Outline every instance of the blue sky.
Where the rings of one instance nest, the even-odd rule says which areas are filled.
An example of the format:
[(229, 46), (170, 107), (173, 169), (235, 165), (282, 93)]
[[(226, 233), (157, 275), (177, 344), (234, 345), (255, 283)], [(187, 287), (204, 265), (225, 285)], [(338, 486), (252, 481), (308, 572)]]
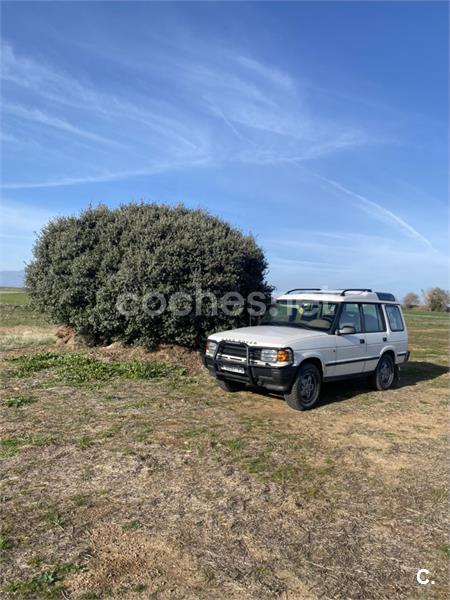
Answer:
[(298, 286), (367, 286), (402, 293), (435, 285), (447, 287), (448, 237), (447, 201), (448, 7), (445, 2), (152, 3), (90, 2), (45, 3), (3, 2), (2, 7), (2, 238), (1, 269), (21, 269), (30, 258), (34, 233), (53, 215), (75, 213), (89, 204), (102, 202), (112, 206), (142, 199), (205, 208), (255, 236), (270, 260), (269, 281), (281, 290)]

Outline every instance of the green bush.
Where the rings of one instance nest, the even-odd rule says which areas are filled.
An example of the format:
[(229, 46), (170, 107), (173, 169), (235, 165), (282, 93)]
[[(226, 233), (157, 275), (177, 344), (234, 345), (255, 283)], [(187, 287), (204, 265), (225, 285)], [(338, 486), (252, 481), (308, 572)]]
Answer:
[[(141, 203), (124, 205), (114, 210), (102, 205), (84, 211), (78, 216), (55, 218), (41, 231), (34, 248), (34, 258), (26, 270), (26, 284), (29, 289), (32, 305), (54, 322), (71, 326), (91, 344), (103, 344), (118, 340), (153, 347), (163, 342), (195, 347), (213, 330), (225, 329), (249, 323), (246, 314), (231, 316), (219, 311), (217, 315), (208, 314), (207, 301), (203, 302), (204, 310), (177, 317), (168, 309), (161, 314), (150, 313), (160, 306), (158, 299), (149, 296), (146, 308), (142, 301), (146, 294), (158, 292), (168, 300), (175, 293), (183, 292), (193, 297), (198, 291), (211, 292), (220, 298), (227, 292), (238, 292), (245, 298), (252, 292), (268, 293), (270, 289), (264, 279), (267, 264), (262, 251), (251, 236), (246, 236), (226, 223), (202, 210), (190, 210), (181, 205), (174, 207), (163, 205)], [(128, 294), (135, 296), (133, 309), (123, 314), (117, 300)]]

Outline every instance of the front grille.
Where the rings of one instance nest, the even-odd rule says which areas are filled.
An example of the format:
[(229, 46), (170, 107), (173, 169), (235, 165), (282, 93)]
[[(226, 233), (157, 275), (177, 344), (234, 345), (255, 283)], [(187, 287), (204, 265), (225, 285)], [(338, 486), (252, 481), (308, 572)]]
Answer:
[(242, 359), (246, 359), (247, 355), (247, 349), (245, 345), (236, 343), (225, 342), (221, 344), (219, 350), (219, 354), (237, 358)]
[(250, 359), (253, 360), (257, 361), (261, 360), (261, 348), (251, 348), (250, 351)]
[[(247, 359), (247, 347), (245, 344), (229, 342), (223, 342), (220, 346), (219, 350), (218, 355), (233, 358), (241, 362)], [(249, 358), (250, 362), (255, 361), (261, 361), (261, 348), (255, 348), (249, 347)]]

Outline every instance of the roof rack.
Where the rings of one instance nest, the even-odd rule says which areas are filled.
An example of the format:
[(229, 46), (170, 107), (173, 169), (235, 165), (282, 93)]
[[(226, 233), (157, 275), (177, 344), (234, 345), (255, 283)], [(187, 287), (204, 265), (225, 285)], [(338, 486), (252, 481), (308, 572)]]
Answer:
[(385, 292), (375, 292), (379, 300), (386, 301), (391, 301), (395, 302), (396, 300), (395, 296), (393, 294)]
[(313, 291), (317, 292), (317, 291), (321, 292), (322, 290), (319, 288), (295, 288), (290, 290), (289, 290), (284, 294), (288, 294), (299, 291), (303, 292), (304, 291)]
[(342, 290), (342, 291), (340, 295), (343, 296), (347, 295), (346, 294), (346, 292), (372, 292), (372, 290), (367, 288), (366, 289), (360, 288), (349, 288)]
[(380, 301), (389, 301), (396, 302), (396, 298), (393, 294), (386, 292), (373, 292), (373, 290), (369, 288), (348, 288), (341, 290), (330, 290), (318, 288), (295, 288), (285, 292), (285, 295), (290, 294), (294, 292), (313, 292), (317, 294), (338, 294), (341, 296), (345, 296), (349, 292), (364, 292), (375, 293)]

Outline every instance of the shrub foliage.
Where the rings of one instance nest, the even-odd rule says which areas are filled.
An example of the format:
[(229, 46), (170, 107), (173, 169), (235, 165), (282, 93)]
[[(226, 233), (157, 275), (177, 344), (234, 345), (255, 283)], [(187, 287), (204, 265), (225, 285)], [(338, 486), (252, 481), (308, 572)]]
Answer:
[[(193, 297), (201, 291), (214, 293), (218, 298), (231, 291), (238, 292), (244, 297), (255, 291), (266, 293), (270, 290), (265, 281), (266, 259), (252, 236), (248, 236), (202, 210), (191, 210), (181, 205), (173, 207), (151, 203), (127, 204), (113, 210), (103, 205), (85, 210), (77, 216), (59, 217), (49, 222), (40, 233), (33, 250), (34, 260), (26, 267), (26, 284), (30, 292), (32, 304), (53, 322), (70, 325), (92, 344), (103, 344), (118, 340), (153, 347), (162, 342), (195, 347), (210, 331), (248, 324), (248, 315), (228, 316), (219, 310), (217, 317), (209, 313), (207, 299), (202, 299), (203, 310), (191, 312), (184, 316), (176, 316), (169, 310), (154, 314), (161, 302), (150, 293), (159, 292), (169, 299), (173, 294), (183, 292)], [(133, 294), (137, 300), (125, 316), (118, 307), (118, 298)], [(141, 301), (147, 293), (146, 307)]]
[(403, 306), (408, 309), (410, 309), (420, 304), (420, 300), (418, 295), (414, 292), (409, 292), (404, 296), (403, 301)]
[(429, 311), (433, 311), (444, 312), (448, 310), (450, 299), (450, 294), (448, 291), (438, 287), (434, 287), (427, 290), (424, 294), (424, 298), (425, 304)]

